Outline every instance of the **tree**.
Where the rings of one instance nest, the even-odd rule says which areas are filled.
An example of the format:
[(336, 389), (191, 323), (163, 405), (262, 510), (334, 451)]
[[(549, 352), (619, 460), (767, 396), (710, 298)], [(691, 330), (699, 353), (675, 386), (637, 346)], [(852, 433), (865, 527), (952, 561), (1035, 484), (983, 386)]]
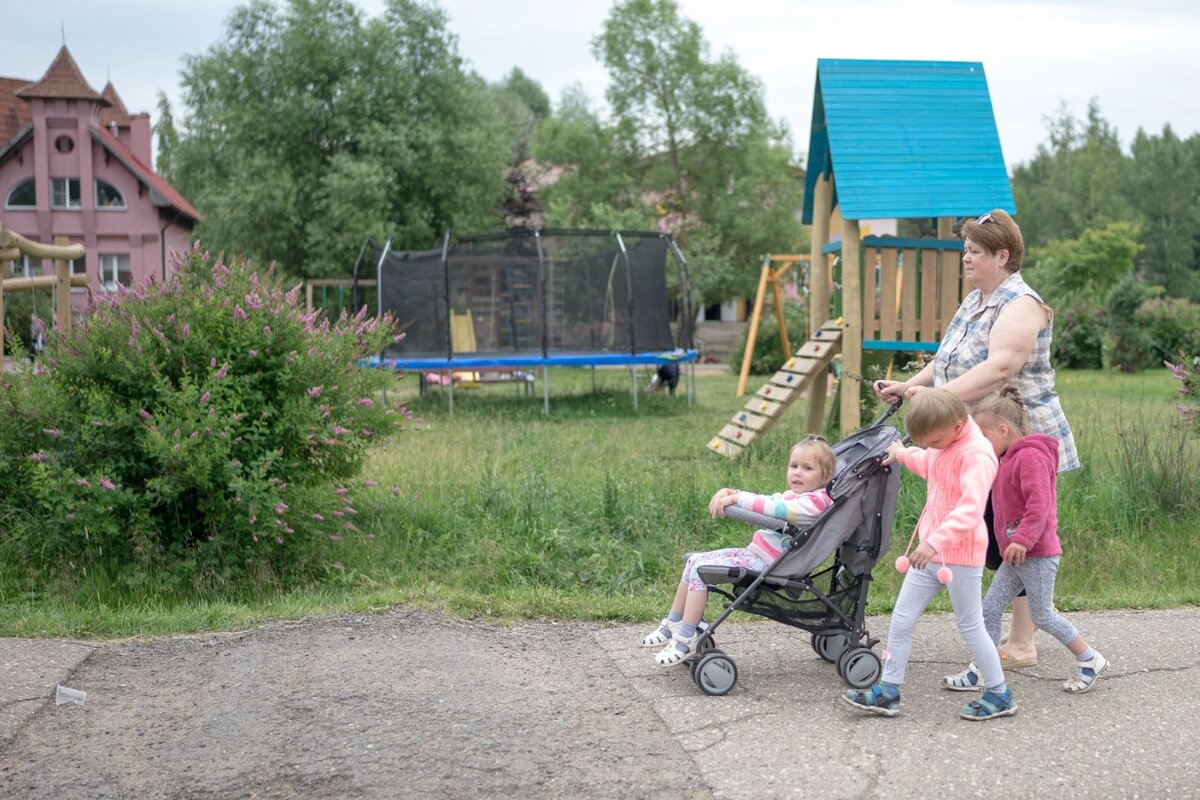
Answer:
[(1122, 153), (1117, 131), (1102, 115), (1098, 100), (1094, 98), (1088, 104), (1085, 120), (1081, 121), (1072, 116), (1064, 103), (1056, 116), (1046, 119), (1049, 141), (1040, 145), (1034, 158), (1027, 164), (1014, 167), (1012, 181), (1023, 234), (1029, 248), (1044, 245), (1055, 239), (1074, 239), (1088, 229), (1099, 229), (1115, 222), (1136, 222), (1139, 216), (1128, 199), (1128, 184), (1133, 170), (1129, 158)]
[(504, 171), (511, 158), (510, 144), (485, 82), (464, 70), (442, 9), (413, 0), (388, 0), (382, 15), (367, 20), (348, 0), (289, 0), (281, 9), (266, 0), (254, 0), (230, 14), (223, 40), (204, 53), (185, 57), (182, 131), (169, 156), (171, 178), (206, 216), (197, 233), (211, 249), (244, 252), (257, 260), (278, 261), (286, 271), (303, 276), (347, 275), (360, 244), (368, 236), (381, 241), (393, 235), (396, 248), (429, 248), (446, 228), (477, 229), (498, 225), (505, 192)]
[(761, 83), (742, 69), (730, 53), (711, 59), (699, 25), (681, 16), (675, 0), (623, 0), (614, 5), (600, 35), (592, 41), (593, 53), (607, 68), (610, 81), (606, 94), (614, 115), (614, 152), (624, 157), (637, 187), (654, 201), (661, 225), (677, 234), (691, 257), (696, 286), (707, 299), (723, 299), (733, 294), (752, 292), (761, 253), (801, 249), (805, 238), (794, 213), (801, 207), (802, 182), (786, 129), (767, 116)]
[(1029, 281), (1052, 306), (1073, 296), (1099, 302), (1123, 279), (1135, 272), (1135, 258), (1142, 249), (1138, 242), (1140, 231), (1136, 225), (1119, 221), (1099, 230), (1087, 229), (1077, 239), (1055, 240), (1046, 245), (1030, 249), (1027, 268)]
[(158, 173), (164, 176), (169, 180), (174, 180), (174, 153), (178, 147), (179, 135), (174, 123), (173, 114), (170, 103), (164, 92), (159, 91), (157, 97), (158, 122), (153, 128), (158, 140), (158, 147), (155, 168)]
[[(1143, 232), (1145, 277), (1152, 282), (1162, 285), (1169, 296), (1200, 298), (1200, 274), (1197, 270), (1197, 246), (1200, 236), (1200, 147), (1179, 139), (1168, 124), (1159, 136), (1152, 136), (1139, 129), (1131, 146), (1135, 167), (1131, 193), (1144, 218)], [(1200, 137), (1192, 137), (1199, 144)]]

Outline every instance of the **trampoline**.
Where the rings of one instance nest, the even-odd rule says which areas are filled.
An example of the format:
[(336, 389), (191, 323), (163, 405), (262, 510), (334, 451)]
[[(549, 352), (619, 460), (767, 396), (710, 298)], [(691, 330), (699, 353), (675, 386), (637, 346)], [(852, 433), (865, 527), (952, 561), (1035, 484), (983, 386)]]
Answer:
[(507, 232), (452, 240), (447, 233), (441, 248), (425, 251), (392, 251), (391, 240), (381, 247), (368, 239), (354, 267), (356, 306), (358, 280), (375, 275), (379, 314), (390, 312), (405, 330), (405, 337), (375, 357), (362, 360), (364, 366), (417, 373), (424, 392), (426, 373), (444, 373), (450, 411), (454, 409), (454, 374), (542, 369), (543, 411), (549, 413), (549, 366), (593, 368), (604, 367), (630, 367), (634, 409), (638, 405), (637, 366), (675, 363), (686, 366), (684, 386), (690, 408), (695, 396), (693, 313), (686, 259), (670, 236), (654, 232), (541, 229), (514, 229)]

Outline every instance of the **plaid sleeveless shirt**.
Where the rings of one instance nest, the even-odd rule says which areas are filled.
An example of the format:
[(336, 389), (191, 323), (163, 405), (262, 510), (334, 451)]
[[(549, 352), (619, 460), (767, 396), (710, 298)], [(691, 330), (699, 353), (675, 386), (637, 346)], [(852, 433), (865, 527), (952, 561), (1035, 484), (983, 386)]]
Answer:
[[(947, 328), (933, 362), (934, 387), (939, 387), (986, 360), (989, 352), (989, 337), (993, 324), (1007, 305), (1017, 298), (1028, 295), (1044, 306), (1040, 297), (1024, 280), (1018, 271), (1005, 279), (984, 303), (980, 290), (976, 289), (965, 298)], [(1018, 373), (1008, 380), (1017, 386), (1029, 412), (1031, 432), (1054, 436), (1060, 443), (1058, 468), (1060, 472), (1078, 468), (1080, 463), (1072, 432), (1054, 389), (1055, 373), (1050, 364), (1050, 350), (1053, 324), (1052, 319), (1038, 334), (1035, 346)], [(970, 411), (978, 402), (966, 404)]]

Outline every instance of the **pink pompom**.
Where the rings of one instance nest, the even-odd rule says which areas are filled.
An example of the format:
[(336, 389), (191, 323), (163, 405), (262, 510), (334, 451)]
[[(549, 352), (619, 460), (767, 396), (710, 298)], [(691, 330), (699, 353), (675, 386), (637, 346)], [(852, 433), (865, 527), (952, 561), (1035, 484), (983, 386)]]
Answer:
[(909, 559), (903, 555), (896, 559), (895, 563), (895, 567), (898, 572), (902, 574), (906, 573), (908, 571), (910, 564)]
[(948, 567), (943, 565), (938, 571), (937, 575), (939, 582), (945, 585), (949, 585), (953, 579), (952, 571)]

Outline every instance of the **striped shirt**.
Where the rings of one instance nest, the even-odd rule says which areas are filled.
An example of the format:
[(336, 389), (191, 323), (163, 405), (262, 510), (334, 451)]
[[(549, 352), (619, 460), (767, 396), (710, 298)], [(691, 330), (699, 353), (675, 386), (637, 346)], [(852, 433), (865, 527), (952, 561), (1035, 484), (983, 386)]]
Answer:
[[(993, 325), (1003, 310), (1015, 299), (1028, 295), (1046, 307), (1039, 295), (1027, 284), (1019, 272), (1010, 275), (983, 302), (981, 290), (975, 289), (965, 298), (947, 328), (933, 362), (934, 387), (939, 387), (959, 377), (988, 358), (989, 338)], [(1029, 413), (1030, 432), (1051, 435), (1060, 442), (1058, 472), (1079, 468), (1080, 463), (1072, 432), (1055, 391), (1055, 373), (1050, 364), (1050, 354), (1053, 324), (1052, 320), (1039, 331), (1035, 346), (1018, 372), (1009, 379), (1018, 389)], [(978, 401), (966, 404), (971, 411)]]
[[(823, 488), (799, 494), (791, 490), (767, 496), (739, 490), (737, 494), (736, 505), (741, 508), (786, 521), (797, 527), (803, 528), (818, 519), (833, 503), (826, 490)], [(762, 529), (756, 531), (747, 549), (769, 564), (781, 555), (784, 535), (772, 530)]]

